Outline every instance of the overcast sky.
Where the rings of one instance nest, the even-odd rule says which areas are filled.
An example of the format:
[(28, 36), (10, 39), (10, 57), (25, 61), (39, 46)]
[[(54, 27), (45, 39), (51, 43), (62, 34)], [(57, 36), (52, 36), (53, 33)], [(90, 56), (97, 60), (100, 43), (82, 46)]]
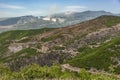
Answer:
[(33, 15), (37, 16), (48, 15), (61, 12), (70, 11), (82, 12), (83, 11), (90, 10), (94, 11), (103, 10), (114, 13), (120, 13), (120, 0), (0, 0), (0, 17), (13, 17), (27, 15)]

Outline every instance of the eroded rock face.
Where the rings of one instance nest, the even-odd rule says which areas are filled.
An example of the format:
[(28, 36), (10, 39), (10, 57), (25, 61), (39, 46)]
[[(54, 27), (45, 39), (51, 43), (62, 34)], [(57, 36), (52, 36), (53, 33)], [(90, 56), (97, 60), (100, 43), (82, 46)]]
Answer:
[(120, 67), (120, 58), (116, 57), (111, 57), (111, 60), (115, 63), (117, 64), (113, 65), (114, 68), (118, 67), (119, 65)]
[(25, 58), (20, 57), (22, 58), (15, 60), (14, 60), (8, 63), (7, 65), (9, 65), (11, 70), (17, 71), (21, 69), (19, 68), (25, 67), (23, 66), (29, 65), (35, 63), (41, 65), (39, 66), (44, 66), (45, 65), (50, 66), (54, 64), (52, 63), (57, 64), (64, 62), (66, 59), (70, 59), (69, 53), (65, 53), (61, 51), (50, 51), (52, 52), (37, 55), (35, 56), (33, 56), (27, 59)]
[(99, 46), (96, 44), (99, 43), (99, 44), (105, 42), (107, 42), (111, 40), (111, 38), (113, 38), (119, 35), (120, 33), (120, 24), (117, 25), (109, 28), (104, 28), (99, 30), (95, 32), (90, 33), (81, 39), (76, 41), (76, 43), (75, 41), (73, 45), (72, 43), (72, 48), (77, 48), (81, 47), (85, 45), (93, 45), (93, 43), (95, 47)]
[[(12, 61), (8, 64), (12, 67), (10, 68), (14, 67), (13, 71), (14, 70), (17, 70), (17, 65), (19, 65), (18, 70), (20, 66), (21, 67), (34, 63), (36, 63), (42, 66), (44, 65), (48, 65), (49, 66), (53, 64), (54, 63), (58, 63), (58, 64), (68, 59), (68, 58), (72, 58), (76, 56), (79, 52), (78, 53), (77, 48), (81, 47), (85, 45), (90, 45), (91, 48), (98, 47), (101, 43), (102, 42), (107, 42), (111, 40), (110, 38), (115, 36), (120, 33), (120, 26), (118, 25), (116, 26), (114, 26), (110, 28), (99, 29), (98, 31), (94, 32), (92, 32), (90, 33), (78, 40), (74, 41), (75, 42), (71, 44), (73, 45), (68, 47), (64, 46), (63, 45), (63, 44), (66, 40), (73, 39), (73, 36), (68, 35), (64, 35), (64, 37), (60, 38), (50, 41), (42, 43), (39, 44), (41, 44), (41, 48), (38, 48), (34, 45), (37, 45), (39, 40), (35, 42), (36, 41), (31, 42), (21, 43), (11, 43), (8, 48), (10, 51), (11, 52), (15, 53), (20, 51), (25, 48), (29, 48), (29, 47), (33, 49), (37, 50), (38, 53), (41, 53), (35, 56), (31, 56), (31, 57), (27, 59), (26, 58), (24, 59), (22, 58), (15, 60)], [(55, 46), (57, 46), (60, 45), (60, 47), (65, 47), (65, 49), (63, 50), (53, 50), (54, 45)], [(97, 44), (91, 45), (91, 44), (95, 42)]]
[[(83, 23), (79, 25), (79, 24), (75, 26), (74, 25), (68, 28), (69, 27), (59, 29), (55, 29), (52, 31), (46, 32), (32, 36), (30, 34), (30, 37), (24, 37), (18, 40), (14, 40), (14, 42), (10, 44), (8, 48), (11, 53), (15, 53), (9, 55), (15, 56), (13, 55), (17, 53), (15, 52), (18, 52), (25, 48), (33, 49), (34, 52), (29, 55), (31, 56), (25, 55), (30, 53), (29, 52), (29, 51), (22, 54), (22, 52), (19, 58), (15, 59), (13, 59), (7, 63), (12, 67), (10, 68), (15, 68), (12, 70), (15, 70), (20, 69), (20, 68), (33, 63), (36, 63), (42, 66), (44, 65), (48, 65), (49, 66), (53, 64), (54, 63), (58, 63), (58, 64), (68, 59), (68, 58), (72, 58), (76, 56), (76, 55), (81, 52), (78, 52), (78, 48), (86, 46), (86, 45), (91, 48), (99, 47), (101, 44), (101, 42), (107, 42), (111, 41), (111, 37), (119, 36), (116, 34), (120, 34), (120, 25), (118, 25), (111, 27), (107, 28), (103, 25), (98, 23), (100, 21), (93, 21), (95, 20), (91, 21), (86, 24), (86, 22)], [(41, 39), (51, 39), (47, 41), (42, 41)], [(29, 39), (27, 41), (23, 42), (20, 41), (25, 39)], [(66, 42), (68, 42), (68, 44), (66, 47)], [(57, 45), (57, 50), (56, 48)], [(94, 29), (95, 27), (95, 31)], [(31, 55), (32, 54), (34, 55)]]
[(45, 52), (44, 53), (48, 51), (50, 49), (48, 47), (44, 46), (42, 46), (41, 51), (41, 52)]
[(25, 43), (11, 43), (8, 48), (10, 52), (11, 52), (15, 53), (20, 51), (25, 48), (28, 48), (33, 45), (38, 44), (35, 42), (29, 42)]
[(15, 53), (21, 51), (23, 48), (24, 47), (20, 44), (11, 44), (8, 48), (10, 51), (11, 52)]

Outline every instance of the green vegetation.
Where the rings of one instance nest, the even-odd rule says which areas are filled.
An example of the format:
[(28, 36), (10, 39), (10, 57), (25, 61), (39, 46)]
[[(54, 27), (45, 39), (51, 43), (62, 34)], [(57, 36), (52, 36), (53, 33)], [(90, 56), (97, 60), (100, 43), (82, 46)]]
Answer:
[[(102, 70), (109, 71), (109, 68), (112, 64), (113, 66), (115, 62), (112, 60), (111, 59), (112, 57), (117, 58), (119, 59), (120, 57), (120, 53), (119, 55), (120, 51), (119, 49), (120, 47), (116, 45), (120, 45), (120, 37), (118, 37), (106, 43), (103, 43), (100, 47), (92, 49), (88, 48), (84, 48), (84, 47), (77, 50), (80, 51), (80, 55), (79, 53), (76, 57), (69, 61), (67, 62), (74, 66), (80, 67), (84, 68), (89, 69), (92, 67), (98, 69), (98, 70)], [(120, 69), (120, 68), (118, 68), (117, 68), (118, 69), (114, 71), (114, 73), (120, 73), (117, 71), (120, 71), (120, 70), (117, 70)]]
[(68, 46), (72, 44), (72, 42), (73, 44), (75, 40), (78, 40), (82, 38), (88, 34), (84, 33), (83, 34), (79, 34), (81, 35), (75, 37), (75, 38), (67, 40), (68, 41), (64, 42), (64, 46)]
[(14, 60), (16, 60), (22, 58), (29, 58), (34, 55), (40, 54), (42, 53), (38, 53), (35, 49), (30, 48), (26, 48), (10, 56), (3, 58), (0, 59), (1, 62), (8, 62)]
[(24, 39), (16, 42), (20, 43), (25, 43), (31, 40), (30, 36), (29, 38)]
[[(107, 76), (103, 74), (92, 74), (87, 72), (88, 69), (93, 68), (97, 69), (98, 70), (102, 70), (115, 74), (120, 74), (120, 65), (116, 65), (119, 64), (120, 56), (120, 38), (118, 34), (116, 34), (114, 38), (108, 42), (102, 42), (102, 39), (100, 39), (102, 43), (99, 47), (95, 47), (91, 48), (88, 46), (97, 46), (97, 42), (96, 39), (90, 43), (88, 42), (89, 45), (86, 45), (78, 49), (79, 54), (75, 57), (73, 59), (72, 54), (67, 53), (68, 49), (72, 49), (76, 51), (75, 48), (71, 47), (72, 43), (76, 48), (80, 45), (79, 40), (84, 40), (84, 37), (88, 34), (103, 28), (110, 27), (115, 25), (120, 22), (120, 17), (116, 17), (112, 16), (113, 17), (107, 16), (108, 17), (102, 16), (101, 19), (98, 18), (87, 23), (85, 22), (79, 26), (75, 27), (77, 29), (74, 29), (69, 32), (69, 28), (68, 30), (63, 28), (64, 31), (60, 33), (53, 32), (53, 33), (46, 37), (43, 37), (40, 41), (39, 39), (35, 40), (34, 35), (35, 36), (42, 33), (53, 30), (54, 29), (47, 29), (47, 28), (35, 30), (18, 30), (5, 32), (0, 34), (0, 63), (5, 63), (9, 65), (9, 67), (1, 64), (0, 67), (0, 79), (5, 80), (24, 80), (45, 79), (65, 79), (86, 80), (116, 80), (118, 79), (112, 76)], [(53, 65), (51, 64), (58, 63), (60, 64), (65, 63), (67, 63), (73, 66), (81, 68), (86, 68), (81, 70), (79, 73), (67, 70), (64, 72), (61, 71), (61, 67), (57, 65)], [(8, 47), (10, 46), (11, 47), (12, 45), (12, 48), (22, 46), (18, 43), (23, 44), (23, 49), (16, 53), (8, 51)], [(52, 65), (53, 66), (42, 66), (36, 65), (39, 64), (46, 65), (44, 64), (48, 63), (48, 65)], [(15, 71), (19, 71), (17, 72), (11, 71), (13, 66), (15, 66)], [(27, 45), (23, 43), (32, 42), (36, 44), (29, 44)], [(47, 48), (49, 48), (47, 52), (43, 48), (44, 45)], [(33, 63), (37, 63), (37, 64), (29, 65)], [(16, 44), (15, 45), (12, 43), (16, 42)], [(59, 45), (55, 44), (59, 42)], [(26, 49), (24, 45), (28, 47)], [(65, 50), (65, 52), (63, 51), (59, 51), (61, 50)], [(105, 37), (110, 37), (106, 35)], [(44, 51), (46, 52), (41, 52), (39, 51)], [(113, 58), (117, 59), (119, 60), (113, 60), (115, 59)], [(68, 34), (69, 35), (64, 35), (64, 34)], [(94, 38), (94, 37), (95, 36), (91, 37)], [(41, 61), (41, 63), (38, 62)], [(59, 46), (62, 45), (64, 46)], [(53, 47), (48, 47), (51, 46)], [(39, 50), (42, 49), (44, 50)]]
[(10, 70), (7, 66), (1, 65), (0, 66), (0, 79), (3, 80), (29, 80), (44, 79), (61, 79), (66, 80), (70, 79), (79, 80), (119, 80), (119, 79), (113, 76), (109, 76), (100, 74), (92, 74), (88, 73), (85, 69), (81, 69), (81, 71), (79, 73), (75, 72), (70, 72), (69, 70), (62, 72), (60, 67), (56, 65), (54, 65), (50, 67), (45, 66), (41, 67), (35, 64), (31, 65), (30, 65), (23, 68), (18, 72), (14, 72), (10, 71)]
[(60, 38), (64, 37), (61, 35), (54, 35), (46, 38), (42, 38), (41, 40), (42, 42), (46, 42), (50, 41)]
[(66, 48), (64, 47), (59, 46), (55, 46), (51, 49), (56, 50), (64, 50)]
[[(29, 41), (30, 41), (31, 37), (33, 37), (35, 35), (43, 33), (54, 29), (44, 28), (43, 29), (31, 30), (20, 30), (8, 31), (0, 34), (0, 56), (4, 56), (7, 51), (8, 51), (8, 47), (9, 45), (12, 41), (13, 40), (18, 40), (24, 37), (29, 37), (20, 41), (17, 42), (23, 43)], [(16, 57), (17, 54), (20, 58), (20, 56), (18, 55), (22, 54), (20, 55), (24, 54), (26, 49), (25, 49), (20, 52), (16, 53), (16, 54), (9, 57), (11, 57), (11, 60), (13, 56)], [(5, 61), (9, 59), (10, 59), (10, 58), (7, 57), (3, 58), (5, 57), (1, 57), (0, 60), (0, 62)], [(28, 49), (27, 52), (29, 51), (31, 54), (31, 50)]]
[[(44, 29), (31, 30), (17, 30), (5, 32), (0, 34), (0, 41), (1, 43), (6, 41), (13, 40), (21, 39), (22, 37), (31, 36), (43, 33), (44, 32), (46, 32), (54, 29), (46, 28), (42, 28)], [(4, 36), (3, 37), (3, 35), (4, 35)]]
[[(105, 16), (101, 16), (96, 19), (96, 21), (98, 21), (98, 23), (105, 25), (104, 27), (107, 26), (107, 27), (111, 27), (117, 25), (119, 22), (120, 24), (120, 17), (118, 16), (110, 16), (112, 15), (108, 16), (104, 15)], [(98, 19), (98, 20), (97, 20), (97, 19)]]
[(77, 50), (80, 52), (89, 53), (89, 51), (93, 50), (89, 47), (85, 46), (82, 47)]
[(109, 27), (119, 24), (117, 23), (120, 23), (120, 17), (116, 17), (116, 19), (110, 19), (104, 24)]

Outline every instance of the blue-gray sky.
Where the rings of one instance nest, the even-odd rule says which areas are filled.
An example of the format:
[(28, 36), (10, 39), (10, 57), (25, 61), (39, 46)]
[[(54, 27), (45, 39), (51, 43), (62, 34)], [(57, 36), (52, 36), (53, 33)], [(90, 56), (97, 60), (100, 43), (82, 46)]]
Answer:
[(30, 15), (40, 16), (44, 15), (48, 15), (61, 12), (70, 11), (82, 12), (83, 11), (90, 10), (94, 11), (103, 10), (114, 13), (120, 13), (120, 0), (0, 0), (0, 17), (13, 17), (17, 16)]

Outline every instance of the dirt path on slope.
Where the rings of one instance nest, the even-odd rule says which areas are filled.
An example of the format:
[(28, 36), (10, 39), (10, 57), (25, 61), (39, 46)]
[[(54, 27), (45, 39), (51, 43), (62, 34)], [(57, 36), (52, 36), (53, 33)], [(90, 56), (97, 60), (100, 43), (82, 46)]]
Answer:
[[(72, 65), (66, 64), (65, 64), (61, 65), (61, 66), (63, 73), (65, 70), (69, 70), (74, 72), (78, 72), (79, 73), (80, 72), (80, 68), (71, 66)], [(108, 73), (104, 71), (105, 72), (101, 71), (97, 71), (87, 70), (88, 73), (97, 74), (102, 74), (108, 76), (113, 76), (118, 78), (119, 79), (120, 79), (120, 75), (115, 75)]]

